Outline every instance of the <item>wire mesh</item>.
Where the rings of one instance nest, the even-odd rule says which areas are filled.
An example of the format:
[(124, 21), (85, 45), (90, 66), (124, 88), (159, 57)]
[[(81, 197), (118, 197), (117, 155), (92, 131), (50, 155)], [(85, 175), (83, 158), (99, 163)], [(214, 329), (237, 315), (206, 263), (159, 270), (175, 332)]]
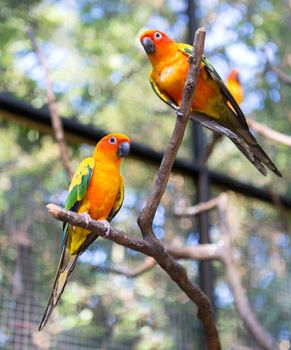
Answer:
[[(144, 261), (144, 257), (130, 250), (100, 239), (80, 258), (75, 271), (50, 322), (41, 333), (37, 328), (45, 308), (61, 247), (61, 224), (50, 218), (45, 210), (45, 203), (52, 201), (61, 204), (65, 197), (66, 181), (61, 168), (53, 152), (47, 152), (35, 168), (35, 155), (32, 150), (24, 166), (16, 161), (8, 171), (1, 159), (2, 181), (6, 186), (0, 193), (0, 245), (1, 249), (0, 266), (0, 349), (6, 350), (47, 349), (61, 350), (65, 349), (138, 350), (158, 349), (165, 350), (194, 350), (203, 348), (201, 341), (202, 330), (198, 320), (196, 308), (159, 267), (135, 279), (131, 279), (111, 273), (97, 273), (96, 267), (117, 267), (133, 269)], [(234, 242), (240, 253), (239, 270), (253, 310), (262, 323), (280, 343), (289, 341), (291, 333), (290, 294), (290, 239), (287, 231), (283, 229), (281, 216), (273, 207), (233, 195), (232, 199), (231, 226), (236, 233)], [(174, 243), (192, 245), (198, 243), (198, 233), (193, 231), (193, 221), (174, 218), (172, 203), (190, 204), (194, 192), (192, 181), (179, 175), (173, 175), (154, 223), (158, 237)], [(234, 344), (255, 345), (234, 308), (233, 296), (225, 279), (225, 273), (221, 264), (215, 263), (216, 282), (215, 287), (216, 305), (218, 326), (224, 349), (228, 349)], [(151, 186), (154, 169), (147, 167), (136, 177), (137, 162), (128, 160), (127, 165), (124, 169), (127, 188), (124, 206), (114, 224), (136, 234), (136, 218), (143, 205)], [(213, 242), (222, 239), (216, 215), (212, 214), (210, 219)], [(198, 281), (198, 266), (196, 261), (183, 261), (191, 279)], [(53, 149), (52, 140), (44, 138), (37, 148), (36, 154)], [(0, 132), (9, 134), (9, 126)], [(23, 150), (18, 157), (24, 156)]]

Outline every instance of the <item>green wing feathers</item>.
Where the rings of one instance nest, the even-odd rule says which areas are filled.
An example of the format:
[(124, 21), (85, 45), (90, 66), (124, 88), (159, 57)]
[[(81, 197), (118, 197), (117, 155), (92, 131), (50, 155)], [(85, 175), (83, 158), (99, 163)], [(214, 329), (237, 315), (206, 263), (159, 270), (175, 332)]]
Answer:
[(65, 208), (70, 210), (75, 209), (76, 204), (80, 202), (84, 197), (86, 193), (87, 188), (91, 178), (94, 166), (94, 159), (90, 157), (84, 159), (80, 164), (77, 169), (72, 179), (71, 183), (69, 187), (69, 193), (65, 204)]
[(247, 123), (244, 115), (241, 109), (233, 96), (218, 73), (213, 66), (206, 57), (203, 56), (202, 62), (203, 62), (205, 70), (211, 77), (219, 86), (221, 92), (225, 98), (229, 103), (234, 111), (237, 118), (240, 122), (242, 126), (247, 127)]
[[(80, 252), (72, 254), (67, 246), (70, 239), (69, 229), (70, 225), (65, 222), (63, 226), (64, 239), (63, 248), (52, 291), (44, 314), (39, 326), (39, 331), (43, 328), (47, 322), (53, 310), (56, 306), (62, 294), (68, 279), (74, 268)], [(69, 193), (65, 204), (65, 208), (73, 211), (77, 211), (80, 203), (86, 193), (92, 174), (94, 166), (94, 158), (86, 158), (79, 165), (72, 179), (69, 189)]]
[(179, 50), (186, 54), (188, 56), (192, 54), (193, 47), (191, 45), (183, 43), (177, 43)]

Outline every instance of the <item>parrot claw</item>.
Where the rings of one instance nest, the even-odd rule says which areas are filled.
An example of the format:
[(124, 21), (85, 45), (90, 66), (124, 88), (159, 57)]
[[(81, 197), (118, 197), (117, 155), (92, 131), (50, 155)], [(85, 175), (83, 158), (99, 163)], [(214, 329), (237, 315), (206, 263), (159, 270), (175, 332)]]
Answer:
[(86, 223), (87, 228), (88, 227), (91, 220), (91, 219), (90, 215), (86, 212), (82, 212), (84, 213), (80, 214)]
[(111, 227), (110, 228), (110, 223), (106, 220), (99, 220), (97, 221), (102, 222), (103, 225), (104, 223), (105, 228), (105, 232), (104, 236), (107, 237), (108, 237)]
[(184, 115), (182, 111), (181, 112), (181, 108), (179, 108), (176, 110), (176, 114), (177, 118), (181, 119), (183, 116)]

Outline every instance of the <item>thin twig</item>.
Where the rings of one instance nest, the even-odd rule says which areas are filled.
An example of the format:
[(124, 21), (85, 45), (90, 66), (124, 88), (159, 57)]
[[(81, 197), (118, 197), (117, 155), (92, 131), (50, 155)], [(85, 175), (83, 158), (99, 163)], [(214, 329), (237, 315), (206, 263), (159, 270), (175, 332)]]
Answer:
[[(181, 109), (177, 113), (177, 119), (175, 128), (169, 144), (167, 148), (155, 181), (153, 192), (138, 220), (138, 221), (144, 240), (129, 237), (125, 232), (111, 228), (107, 237), (117, 243), (131, 248), (154, 258), (156, 261), (198, 307), (198, 316), (202, 322), (207, 345), (209, 350), (221, 350), (219, 338), (211, 308), (211, 303), (205, 294), (188, 277), (185, 268), (177, 262), (166, 250), (162, 243), (157, 240), (153, 231), (152, 226), (153, 219), (157, 208), (164, 193), (176, 154), (182, 141), (189, 115), (191, 102), (193, 97), (198, 77), (204, 45), (205, 35), (205, 29), (201, 28), (195, 34), (195, 39), (193, 47), (193, 54), (189, 59), (190, 64), (189, 73), (186, 80)], [(55, 217), (74, 225), (84, 227), (98, 235), (104, 236), (106, 229), (104, 225), (93, 220), (87, 225), (76, 215), (63, 210), (56, 213), (56, 206), (49, 205), (49, 210)]]
[(281, 81), (288, 85), (291, 85), (291, 76), (287, 74), (277, 67), (273, 66), (270, 62), (271, 61), (268, 61), (267, 66), (270, 70), (274, 72)]
[(203, 161), (203, 162), (205, 165), (213, 152), (216, 146), (222, 139), (223, 135), (215, 132), (213, 132), (212, 140), (211, 140), (209, 144), (207, 144)]
[(230, 348), (232, 349), (229, 350), (259, 350), (257, 349), (244, 346), (236, 345)]
[[(258, 122), (250, 118), (246, 118), (249, 128), (258, 133), (271, 140), (288, 146), (291, 147), (291, 136), (284, 134), (274, 130), (266, 125)], [(217, 133), (213, 133), (213, 136), (211, 141), (207, 146), (204, 159), (204, 163), (206, 163), (208, 159), (209, 159), (215, 148), (217, 144), (217, 143), (221, 141), (223, 135)]]
[(110, 267), (98, 266), (94, 268), (93, 269), (93, 270), (97, 270), (99, 272), (108, 273), (114, 273), (119, 275), (123, 275), (129, 278), (133, 278), (137, 277), (150, 270), (156, 265), (156, 260), (151, 257), (147, 257), (140, 265), (135, 268), (131, 270), (126, 269), (124, 268)]
[[(190, 299), (196, 303), (198, 307), (198, 315), (204, 326), (204, 330), (209, 350), (221, 350), (219, 339), (215, 325), (213, 315), (211, 311), (211, 305), (208, 299), (192, 281), (188, 277), (185, 269), (172, 258), (169, 254), (178, 258), (186, 258), (186, 251), (189, 247), (185, 247), (185, 251), (169, 247), (169, 253), (166, 252), (165, 248), (159, 243), (158, 248), (146, 240), (136, 238), (129, 236), (126, 232), (110, 227), (109, 233), (107, 233), (107, 226), (101, 221), (96, 221), (92, 219), (88, 220), (81, 215), (58, 206), (54, 204), (48, 204), (47, 207), (50, 214), (59, 221), (67, 222), (72, 225), (81, 227), (91, 231), (93, 235), (92, 240), (100, 236), (107, 238), (117, 243), (149, 256), (153, 256), (159, 264), (180, 287)], [(206, 246), (205, 249), (201, 247), (191, 254), (191, 258), (197, 258), (202, 255), (202, 250), (206, 254), (205, 258), (212, 258), (218, 255), (217, 250), (221, 249), (218, 244), (216, 248)], [(160, 257), (157, 257), (157, 250)]]
[(188, 75), (185, 84), (181, 107), (177, 112), (177, 118), (175, 127), (172, 136), (165, 153), (155, 180), (153, 191), (144, 208), (138, 220), (139, 222), (142, 233), (146, 235), (151, 231), (153, 219), (155, 215), (158, 206), (165, 191), (174, 161), (183, 139), (189, 117), (191, 105), (195, 90), (200, 69), (201, 58), (203, 53), (205, 36), (205, 29), (201, 28), (196, 32), (192, 55), (189, 58), (190, 65)]
[(179, 217), (195, 216), (214, 209), (217, 207), (220, 202), (222, 197), (227, 196), (227, 194), (225, 193), (221, 193), (220, 195), (214, 198), (213, 198), (206, 202), (201, 202), (197, 205), (185, 208), (180, 208), (175, 211), (175, 215)]
[(58, 114), (57, 109), (55, 96), (53, 90), (52, 83), (50, 79), (46, 60), (36, 40), (32, 27), (29, 27), (28, 31), (28, 35), (30, 39), (31, 43), (36, 55), (37, 56), (42, 67), (44, 72), (46, 85), (46, 93), (48, 106), (50, 113), (52, 124), (54, 130), (55, 136), (60, 148), (60, 153), (63, 164), (69, 180), (71, 179), (73, 175), (72, 171), (70, 167), (69, 156), (68, 150), (65, 142), (64, 133), (62, 124), (61, 119)]
[(198, 316), (202, 322), (206, 341), (209, 350), (217, 350), (221, 349), (220, 342), (212, 311), (210, 302), (207, 296), (203, 293), (199, 287), (190, 280), (184, 267), (177, 263), (161, 243), (157, 240), (152, 227), (154, 217), (158, 206), (165, 191), (174, 161), (183, 139), (189, 116), (192, 101), (197, 83), (204, 46), (205, 34), (205, 29), (201, 28), (196, 31), (194, 41), (192, 54), (189, 58), (189, 71), (185, 82), (181, 108), (177, 110), (177, 117), (175, 127), (172, 136), (168, 145), (156, 177), (152, 193), (138, 219), (138, 223), (144, 239), (152, 245), (153, 256), (159, 265), (161, 266), (186, 294), (198, 307)]
[(115, 229), (111, 227), (109, 232), (110, 233), (106, 234), (107, 226), (101, 221), (89, 220), (89, 223), (87, 223), (82, 216), (76, 213), (60, 207), (54, 204), (48, 204), (47, 206), (49, 214), (58, 220), (69, 223), (74, 226), (78, 226), (86, 229), (91, 231), (92, 233), (96, 234), (96, 238), (99, 236), (105, 237), (119, 244), (140, 252), (147, 255), (151, 256), (151, 245), (145, 241), (137, 238), (131, 237), (125, 232), (121, 230)]
[[(234, 301), (237, 312), (243, 320), (246, 327), (250, 333), (260, 346), (265, 350), (279, 350), (275, 340), (269, 332), (260, 324), (252, 310), (248, 300), (246, 292), (244, 288), (239, 274), (237, 270), (231, 239), (231, 228), (229, 227), (227, 215), (227, 207), (228, 197), (226, 193), (222, 193), (217, 197), (207, 202), (196, 205), (198, 206), (191, 207), (186, 211), (186, 215), (197, 215), (212, 209), (217, 209), (219, 214), (219, 222), (220, 230), (223, 236), (223, 240), (222, 249), (215, 250), (215, 258), (221, 260), (224, 264), (227, 279), (234, 296)], [(186, 251), (184, 257), (187, 258)], [(189, 256), (190, 260), (192, 258), (190, 254)]]
[(286, 145), (290, 147), (291, 147), (291, 136), (278, 132), (261, 123), (256, 122), (256, 121), (249, 118), (247, 118), (247, 122), (250, 128), (258, 133), (259, 133), (267, 138), (279, 143)]

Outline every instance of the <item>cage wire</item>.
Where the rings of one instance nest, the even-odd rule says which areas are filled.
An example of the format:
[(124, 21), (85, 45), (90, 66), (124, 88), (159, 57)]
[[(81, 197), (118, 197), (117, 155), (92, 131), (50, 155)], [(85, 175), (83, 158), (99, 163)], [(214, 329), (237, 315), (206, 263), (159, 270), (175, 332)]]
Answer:
[[(31, 155), (23, 167), (17, 160), (7, 168), (7, 159), (1, 159), (1, 182), (6, 184), (0, 193), (0, 245), (1, 249), (0, 266), (0, 350), (32, 350), (37, 349), (62, 350), (73, 349), (135, 350), (152, 349), (191, 350), (202, 349), (201, 337), (202, 329), (197, 317), (196, 307), (181, 292), (161, 269), (157, 267), (136, 279), (132, 279), (110, 273), (99, 273), (95, 266), (110, 267), (122, 266), (131, 269), (139, 265), (144, 260), (143, 256), (123, 247), (117, 249), (114, 243), (99, 239), (79, 261), (52, 319), (41, 333), (37, 329), (47, 302), (61, 248), (60, 223), (50, 218), (46, 211), (45, 204), (51, 201), (61, 204), (65, 196), (66, 181), (60, 164), (54, 161), (54, 154), (48, 154), (37, 167), (34, 162), (36, 151), (30, 144), (26, 150), (21, 150), (19, 157)], [(232, 205), (246, 209), (243, 217), (238, 219), (242, 223), (235, 242), (240, 248), (240, 268), (252, 307), (258, 318), (286, 350), (291, 333), (291, 315), (290, 294), (291, 290), (290, 261), (290, 235), (277, 225), (281, 220), (275, 208), (241, 197)], [(221, 264), (214, 263), (216, 279), (215, 288), (217, 322), (224, 350), (235, 344), (256, 345), (243, 326), (242, 322), (234, 307), (232, 294), (225, 279), (224, 270)], [(136, 214), (142, 205), (142, 200), (136, 196), (135, 200), (126, 200), (118, 224), (127, 229), (136, 219)], [(165, 207), (160, 214), (160, 221), (156, 222), (163, 240), (163, 232), (173, 226), (173, 234), (179, 231), (179, 219), (170, 216), (170, 208)], [(185, 229), (180, 238), (184, 243), (197, 244), (197, 234), (191, 227)], [(198, 262), (183, 261), (192, 279), (198, 281)], [(220, 238), (216, 215), (211, 215), (211, 231), (214, 242)], [(143, 193), (146, 198), (149, 189), (130, 188), (129, 193)], [(47, 141), (42, 139), (42, 148), (47, 148)], [(7, 132), (9, 124), (1, 132)]]

